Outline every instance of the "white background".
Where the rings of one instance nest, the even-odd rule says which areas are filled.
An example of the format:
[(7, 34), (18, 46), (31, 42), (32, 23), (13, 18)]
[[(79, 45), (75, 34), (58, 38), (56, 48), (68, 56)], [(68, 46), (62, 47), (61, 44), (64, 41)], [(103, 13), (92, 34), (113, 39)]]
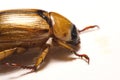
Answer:
[(80, 35), (81, 39), (81, 44), (82, 48), (81, 49), (78, 53), (84, 53), (88, 54), (91, 60), (90, 65), (88, 65), (82, 60), (77, 59), (72, 61), (61, 61), (51, 60), (47, 66), (43, 69), (37, 72), (22, 76), (23, 77), (14, 78), (12, 77), (16, 77), (23, 73), (24, 73), (30, 70), (26, 70), (20, 69), (20, 70), (8, 73), (3, 74), (5, 73), (0, 74), (0, 80), (50, 80), (120, 80), (120, 33), (119, 29), (120, 25), (120, 4), (119, 0), (0, 0), (0, 10), (12, 9), (15, 8), (15, 9), (22, 8), (36, 8), (45, 10), (50, 11), (54, 11), (59, 13), (63, 15), (73, 22), (78, 27), (76, 28), (81, 29), (89, 25), (93, 25), (95, 24), (100, 26), (100, 29), (82, 34)]

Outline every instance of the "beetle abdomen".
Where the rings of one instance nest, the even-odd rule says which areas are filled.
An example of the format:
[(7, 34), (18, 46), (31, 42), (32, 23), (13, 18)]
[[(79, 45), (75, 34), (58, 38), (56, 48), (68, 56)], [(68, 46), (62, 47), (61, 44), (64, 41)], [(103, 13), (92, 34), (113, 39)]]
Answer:
[[(20, 46), (24, 47), (27, 46), (32, 47), (34, 44), (34, 46), (38, 46), (39, 43), (39, 45), (41, 44), (47, 40), (50, 35), (49, 30), (50, 32), (50, 25), (49, 14), (46, 12), (41, 10), (29, 9), (23, 9), (18, 10), (9, 10), (0, 12), (0, 51), (2, 47), (3, 48), (8, 48)], [(41, 15), (40, 13), (41, 11)]]

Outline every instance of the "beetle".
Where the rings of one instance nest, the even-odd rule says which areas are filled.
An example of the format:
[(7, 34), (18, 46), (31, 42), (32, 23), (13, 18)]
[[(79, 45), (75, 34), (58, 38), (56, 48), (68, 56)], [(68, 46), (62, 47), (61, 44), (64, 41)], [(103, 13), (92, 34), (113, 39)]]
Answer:
[(34, 65), (32, 66), (26, 66), (15, 63), (5, 63), (5, 65), (13, 66), (17, 66), (22, 68), (31, 69), (35, 71), (37, 71), (40, 65), (45, 58), (48, 53), (50, 48), (53, 43), (55, 43), (60, 46), (67, 49), (77, 56), (80, 57), (89, 63), (89, 57), (85, 54), (79, 54), (75, 53), (77, 52), (76, 48), (74, 48), (74, 46), (78, 48), (80, 45), (80, 41), (79, 34), (82, 32), (87, 30), (91, 28), (98, 27), (97, 25), (89, 26), (81, 30), (78, 30), (73, 23), (63, 16), (55, 12), (48, 12), (43, 10), (33, 9), (15, 9), (13, 10), (8, 10), (0, 11), (0, 61), (8, 57), (9, 56), (13, 55), (13, 53), (17, 54), (17, 52), (23, 51), (21, 50), (26, 50), (26, 48), (39, 47), (39, 46), (41, 47), (40, 52), (40, 54), (37, 59)]

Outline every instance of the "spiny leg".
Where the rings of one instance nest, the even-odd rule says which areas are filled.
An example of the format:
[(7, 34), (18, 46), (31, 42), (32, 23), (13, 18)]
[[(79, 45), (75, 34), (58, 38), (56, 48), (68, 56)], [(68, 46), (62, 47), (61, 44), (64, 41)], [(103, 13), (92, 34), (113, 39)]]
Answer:
[(36, 62), (33, 66), (27, 66), (19, 64), (13, 63), (6, 63), (4, 64), (8, 66), (19, 67), (25, 69), (32, 69), (32, 71), (37, 71), (37, 70), (42, 62), (46, 56), (48, 52), (49, 48), (49, 46), (47, 46), (42, 52), (41, 54), (38, 58)]
[(78, 30), (79, 33), (83, 32), (89, 29), (97, 27), (98, 28), (100, 27), (97, 25), (92, 25), (94, 26), (89, 26), (82, 29), (83, 30)]
[(77, 56), (80, 57), (81, 57), (81, 59), (85, 60), (89, 65), (90, 60), (88, 56), (85, 54), (78, 54), (74, 51), (75, 50), (66, 44), (60, 41), (57, 41), (57, 43), (63, 47), (67, 48), (68, 49)]
[(2, 59), (6, 58), (11, 55), (16, 51), (16, 48), (11, 48), (13, 49), (8, 49), (0, 52), (0, 60), (4, 60)]
[(32, 66), (27, 66), (19, 64), (13, 63), (6, 63), (5, 65), (16, 67), (19, 67), (25, 69), (32, 69), (32, 72), (37, 71), (41, 63), (42, 63), (46, 56), (49, 50), (50, 46), (52, 43), (52, 38), (49, 38), (45, 45), (44, 44), (41, 50), (43, 52), (39, 54), (41, 55), (37, 57), (39, 58), (37, 59), (35, 64)]
[(9, 56), (15, 53), (19, 54), (25, 52), (27, 50), (25, 48), (17, 47), (9, 49), (8, 49), (0, 52), (0, 60), (1, 60), (8, 57)]
[(48, 53), (50, 46), (48, 44), (47, 47), (46, 47), (38, 58), (34, 66), (34, 71), (36, 71), (40, 66), (40, 65), (43, 61)]
[[(24, 48), (20, 47), (16, 47), (14, 48), (8, 49), (0, 52), (0, 60), (4, 60), (2, 59), (9, 57), (11, 55), (16, 54), (20, 54), (25, 52), (27, 50)], [(4, 65), (11, 64), (8, 62), (4, 63), (1, 63)]]
[(90, 60), (89, 56), (85, 54), (78, 54), (75, 52), (73, 52), (75, 55), (79, 57), (85, 61), (89, 64)]
[[(14, 48), (5, 50), (0, 52), (0, 60), (3, 60), (5, 58), (10, 57), (8, 56), (15, 54), (13, 53), (18, 54), (23, 53), (27, 50), (24, 48), (20, 47), (16, 47)], [(17, 64), (15, 65), (15, 63), (11, 63), (7, 62), (1, 64), (9, 66), (7, 65), (11, 66), (10, 65), (12, 66), (17, 66)]]

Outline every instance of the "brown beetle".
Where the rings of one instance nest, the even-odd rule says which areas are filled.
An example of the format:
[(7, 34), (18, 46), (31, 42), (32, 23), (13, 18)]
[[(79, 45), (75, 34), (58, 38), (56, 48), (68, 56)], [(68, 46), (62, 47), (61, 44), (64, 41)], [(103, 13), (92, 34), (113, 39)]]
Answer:
[(25, 66), (14, 63), (4, 63), (7, 65), (14, 66), (18, 66), (22, 68), (26, 68), (35, 70), (36, 71), (39, 67), (39, 66), (42, 62), (46, 56), (53, 42), (69, 50), (77, 56), (78, 56), (84, 59), (89, 63), (89, 58), (87, 55), (83, 54), (77, 54), (76, 52), (77, 50), (73, 48), (74, 46), (78, 47), (80, 43), (80, 39), (78, 35), (79, 33), (91, 28), (97, 27), (96, 25), (87, 27), (82, 30), (77, 30), (74, 24), (73, 24), (67, 19), (61, 15), (57, 13), (53, 12), (48, 12), (43, 10), (31, 9), (18, 9), (16, 10), (11, 10), (1, 11), (0, 14), (0, 60), (2, 60), (13, 54), (14, 53), (18, 54), (16, 53), (21, 50), (19, 49), (23, 49), (25, 50), (26, 48), (37, 47), (42, 46), (41, 51), (40, 50), (41, 54), (42, 55), (38, 56), (37, 60), (34, 65), (35, 66)]

